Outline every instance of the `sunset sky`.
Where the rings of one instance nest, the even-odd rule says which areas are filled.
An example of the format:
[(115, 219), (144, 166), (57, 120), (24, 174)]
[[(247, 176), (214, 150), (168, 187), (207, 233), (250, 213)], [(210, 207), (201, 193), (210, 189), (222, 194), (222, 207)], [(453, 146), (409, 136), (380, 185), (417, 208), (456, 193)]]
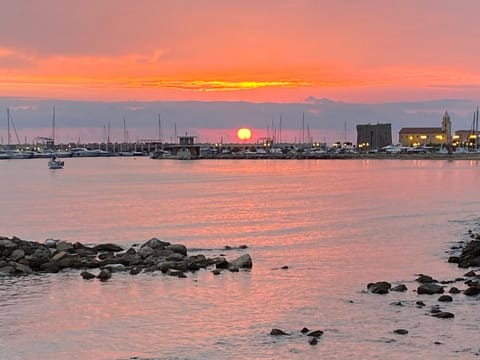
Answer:
[[(0, 97), (88, 101), (244, 101), (258, 103), (306, 103), (309, 97), (352, 103), (414, 102), (442, 99), (478, 100), (480, 87), (480, 47), (477, 43), (480, 38), (480, 3), (476, 0), (411, 0), (396, 2), (377, 0), (245, 0), (241, 1), (209, 0), (107, 0), (91, 1), (57, 0), (3, 0), (0, 14)], [(434, 112), (442, 113), (446, 109), (440, 108)], [(257, 126), (264, 127), (264, 118)], [(472, 108), (464, 109), (465, 116)]]

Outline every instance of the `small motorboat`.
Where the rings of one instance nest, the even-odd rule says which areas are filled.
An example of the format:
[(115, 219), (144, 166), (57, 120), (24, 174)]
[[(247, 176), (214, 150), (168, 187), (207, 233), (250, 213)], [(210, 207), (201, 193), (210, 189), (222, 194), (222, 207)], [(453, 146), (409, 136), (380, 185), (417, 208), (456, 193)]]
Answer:
[(50, 169), (62, 169), (64, 166), (64, 161), (57, 160), (54, 156), (48, 163), (49, 170)]

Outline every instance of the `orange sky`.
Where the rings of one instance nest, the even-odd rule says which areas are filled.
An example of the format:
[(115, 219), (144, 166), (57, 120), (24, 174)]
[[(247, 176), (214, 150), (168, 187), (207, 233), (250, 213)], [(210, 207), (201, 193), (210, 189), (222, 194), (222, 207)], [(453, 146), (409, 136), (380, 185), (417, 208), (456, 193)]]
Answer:
[(72, 1), (44, 0), (39, 2), (11, 1), (3, 4), (0, 16), (0, 96), (14, 96), (90, 100), (231, 100), (290, 102), (301, 102), (309, 96), (356, 102), (372, 102), (448, 98), (477, 98), (480, 85), (479, 59), (480, 49), (475, 43), (480, 37), (477, 15), (480, 11), (480, 3), (475, 0), (448, 1), (444, 0), (403, 1), (394, 4), (386, 1), (322, 0), (261, 1), (249, 0), (236, 2), (215, 0), (194, 1), (132, 0)]

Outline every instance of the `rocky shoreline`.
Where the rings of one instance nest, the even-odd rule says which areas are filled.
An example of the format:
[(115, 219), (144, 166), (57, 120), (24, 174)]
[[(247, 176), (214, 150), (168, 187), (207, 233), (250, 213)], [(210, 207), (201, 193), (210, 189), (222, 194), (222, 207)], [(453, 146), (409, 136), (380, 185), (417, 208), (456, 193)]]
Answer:
[[(229, 261), (223, 256), (208, 258), (203, 254), (189, 255), (186, 247), (181, 244), (173, 244), (153, 238), (139, 246), (134, 245), (127, 249), (116, 244), (108, 243), (88, 246), (78, 242), (72, 243), (61, 240), (48, 239), (43, 243), (25, 240), (15, 237), (9, 238), (0, 236), (0, 276), (19, 276), (37, 273), (56, 273), (65, 269), (75, 269), (82, 270), (81, 275), (84, 279), (90, 279), (97, 278), (103, 281), (110, 279), (113, 272), (127, 272), (133, 275), (143, 272), (160, 271), (170, 276), (185, 277), (187, 272), (193, 272), (201, 269), (214, 268), (211, 273), (218, 275), (224, 270), (236, 272), (242, 269), (252, 269), (252, 259), (248, 253), (244, 254), (233, 260)], [(101, 270), (97, 275), (90, 273), (94, 269)], [(246, 249), (246, 245), (239, 248)], [(231, 250), (231, 246), (224, 249)]]
[[(453, 311), (455, 303), (461, 303), (460, 296), (469, 297), (474, 297), (480, 294), (480, 272), (477, 271), (480, 266), (480, 234), (474, 232), (470, 229), (468, 232), (469, 241), (459, 241), (458, 245), (452, 246), (449, 252), (455, 253), (447, 258), (448, 263), (458, 264), (458, 267), (462, 269), (469, 269), (463, 276), (454, 279), (438, 280), (429, 275), (419, 274), (415, 281), (419, 285), (412, 291), (421, 296), (417, 299), (414, 306), (421, 309), (426, 307), (430, 316), (443, 319), (452, 319), (456, 317)], [(405, 284), (400, 283), (395, 286), (386, 281), (379, 281), (367, 284), (367, 293), (385, 295), (393, 292), (405, 292), (409, 290)], [(403, 335), (409, 334), (407, 329), (395, 329), (392, 333)], [(396, 306), (403, 306), (408, 305), (401, 301), (394, 301), (389, 304)], [(453, 303), (446, 312), (441, 306), (447, 303)], [(474, 355), (480, 355), (480, 352), (475, 352)], [(426, 306), (430, 301), (430, 308)], [(440, 341), (434, 344), (441, 345)], [(432, 298), (435, 294), (439, 297)], [(470, 270), (469, 268), (478, 268)]]

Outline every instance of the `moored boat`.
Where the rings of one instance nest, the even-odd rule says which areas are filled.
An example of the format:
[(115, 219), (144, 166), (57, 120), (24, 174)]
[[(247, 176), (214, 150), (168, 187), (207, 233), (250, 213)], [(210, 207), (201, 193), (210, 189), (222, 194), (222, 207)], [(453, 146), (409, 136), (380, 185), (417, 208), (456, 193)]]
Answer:
[(57, 160), (55, 157), (51, 157), (53, 158), (48, 162), (48, 165), (49, 169), (62, 169), (64, 166), (64, 161)]

